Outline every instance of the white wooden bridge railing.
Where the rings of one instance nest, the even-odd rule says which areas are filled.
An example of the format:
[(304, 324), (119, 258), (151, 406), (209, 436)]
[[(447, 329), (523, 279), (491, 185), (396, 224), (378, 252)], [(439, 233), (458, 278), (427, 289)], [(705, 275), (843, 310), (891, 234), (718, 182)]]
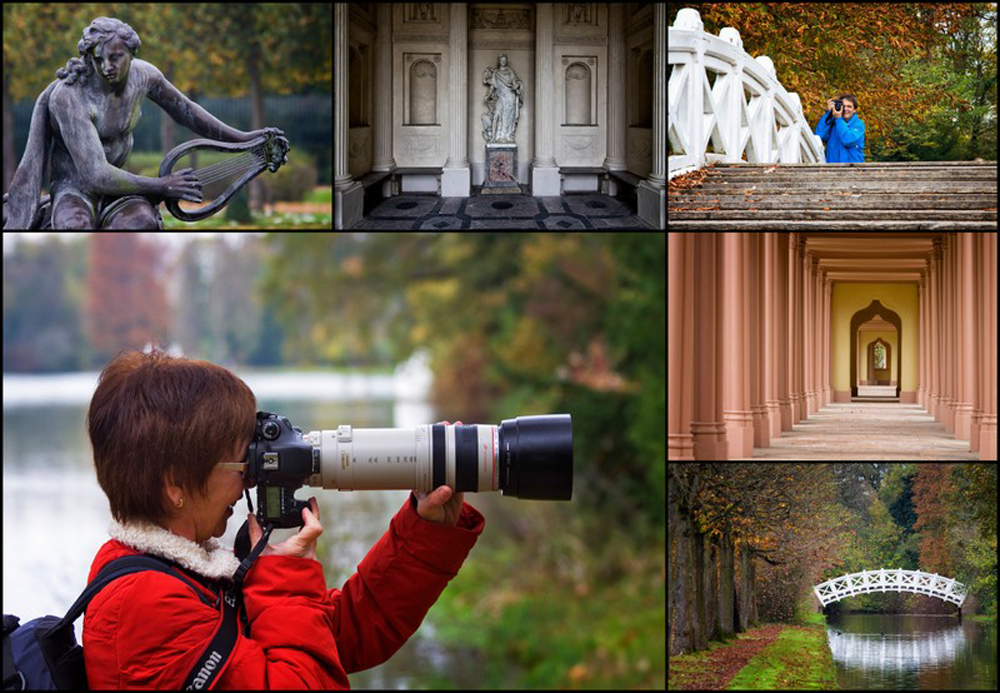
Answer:
[[(753, 57), (744, 51), (739, 31), (727, 26), (716, 36), (705, 32), (698, 10), (685, 8), (679, 11), (673, 25), (668, 30), (668, 52), (671, 69), (668, 88), (668, 135), (673, 153), (669, 157), (669, 177), (700, 168), (707, 162), (740, 162), (745, 151), (747, 161), (753, 163), (804, 163), (825, 161), (824, 145), (806, 120), (798, 94), (788, 92), (778, 81), (772, 60), (766, 56)], [(705, 154), (710, 140), (715, 153)], [(714, 85), (710, 81), (710, 72), (715, 74)]]
[(819, 584), (814, 587), (814, 593), (823, 606), (847, 597), (862, 593), (891, 591), (910, 592), (929, 595), (961, 606), (967, 595), (966, 586), (951, 578), (925, 572), (898, 569), (894, 570), (881, 569), (876, 571), (865, 571), (844, 575)]

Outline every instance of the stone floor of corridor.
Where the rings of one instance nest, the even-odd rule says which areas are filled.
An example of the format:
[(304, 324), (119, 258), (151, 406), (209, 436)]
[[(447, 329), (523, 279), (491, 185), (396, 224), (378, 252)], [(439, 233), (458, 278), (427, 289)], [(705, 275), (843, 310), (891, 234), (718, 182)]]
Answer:
[(586, 229), (609, 230), (645, 230), (654, 228), (637, 216), (629, 206), (617, 198), (593, 193), (582, 193), (553, 197), (536, 198), (526, 194), (498, 194), (480, 195), (478, 187), (474, 187), (472, 198), (446, 198), (425, 194), (405, 194), (386, 199), (373, 208), (355, 228), (359, 230), (371, 229), (376, 230), (411, 229), (437, 230), (460, 229), (544, 229), (555, 230)]
[(754, 448), (752, 458), (731, 458), (736, 459), (810, 460), (979, 460), (979, 454), (968, 452), (968, 441), (959, 441), (918, 404), (856, 403), (831, 403), (794, 425), (792, 431), (785, 431), (766, 448)]

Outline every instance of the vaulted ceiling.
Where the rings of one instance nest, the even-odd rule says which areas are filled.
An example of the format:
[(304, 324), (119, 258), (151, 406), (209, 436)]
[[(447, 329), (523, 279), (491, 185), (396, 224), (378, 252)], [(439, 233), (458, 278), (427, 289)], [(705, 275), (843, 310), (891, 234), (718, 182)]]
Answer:
[(926, 271), (935, 241), (942, 237), (942, 233), (898, 232), (872, 233), (811, 232), (803, 234), (807, 251), (819, 260), (819, 265), (832, 281), (855, 282), (917, 282)]

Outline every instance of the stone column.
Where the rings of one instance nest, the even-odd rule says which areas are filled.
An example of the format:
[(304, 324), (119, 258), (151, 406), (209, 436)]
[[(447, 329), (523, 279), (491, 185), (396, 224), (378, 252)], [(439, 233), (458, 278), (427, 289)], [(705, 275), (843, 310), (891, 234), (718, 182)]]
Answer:
[(468, 27), (466, 2), (448, 5), (450, 14), (449, 55), (449, 155), (442, 172), (442, 197), (469, 197), (471, 181), (470, 165), (467, 154), (468, 130), (468, 97)]
[[(376, 73), (375, 78), (375, 126), (373, 130), (374, 158), (372, 171), (390, 171), (396, 167), (392, 153), (392, 137), (393, 133), (392, 114), (392, 8), (390, 2), (377, 3)], [(387, 181), (386, 192), (389, 187)]]
[(335, 33), (334, 82), (334, 229), (349, 229), (362, 219), (363, 214), (364, 192), (363, 187), (359, 182), (353, 181), (348, 171), (349, 119), (348, 97), (349, 99), (349, 54), (349, 3), (334, 3), (334, 29)]
[[(626, 153), (626, 116), (625, 112), (627, 75), (626, 68), (626, 54), (624, 40), (624, 17), (625, 7), (624, 3), (610, 3), (608, 7), (609, 30), (608, 37), (608, 78), (607, 101), (607, 155), (604, 165), (607, 170), (627, 170)], [(616, 195), (618, 186), (614, 178), (609, 177), (607, 194)]]
[(535, 137), (534, 156), (531, 166), (531, 181), (532, 195), (536, 197), (559, 196), (561, 191), (560, 173), (554, 157), (554, 125), (556, 117), (554, 111), (554, 20), (552, 3), (537, 3), (536, 9), (535, 84), (535, 112), (534, 133)]
[(637, 190), (638, 202), (638, 216), (658, 229), (666, 229), (666, 93), (667, 89), (666, 70), (667, 7), (665, 3), (654, 3), (653, 39), (654, 43), (654, 54), (652, 140), (652, 168), (647, 180), (640, 182)]

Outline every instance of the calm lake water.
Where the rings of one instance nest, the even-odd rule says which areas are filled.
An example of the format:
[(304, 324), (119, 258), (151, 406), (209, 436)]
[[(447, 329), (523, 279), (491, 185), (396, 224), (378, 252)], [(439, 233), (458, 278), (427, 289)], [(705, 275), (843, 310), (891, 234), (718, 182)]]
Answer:
[(827, 633), (841, 689), (894, 690), (910, 689), (961, 690), (997, 690), (997, 624), (943, 616), (859, 614), (841, 614), (828, 617)]

